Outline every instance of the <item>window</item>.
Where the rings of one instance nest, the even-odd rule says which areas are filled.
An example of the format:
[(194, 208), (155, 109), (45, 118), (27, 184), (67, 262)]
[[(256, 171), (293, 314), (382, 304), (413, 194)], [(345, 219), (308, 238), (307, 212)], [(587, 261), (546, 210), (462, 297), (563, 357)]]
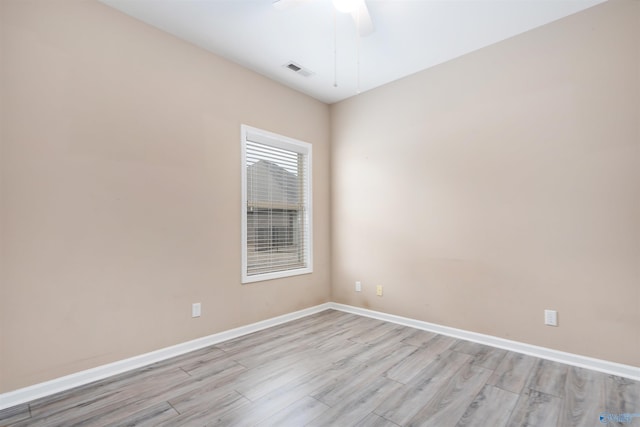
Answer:
[(246, 283), (308, 273), (312, 273), (311, 192), (311, 160), (312, 148), (310, 144), (247, 126), (241, 125), (242, 141), (242, 283)]

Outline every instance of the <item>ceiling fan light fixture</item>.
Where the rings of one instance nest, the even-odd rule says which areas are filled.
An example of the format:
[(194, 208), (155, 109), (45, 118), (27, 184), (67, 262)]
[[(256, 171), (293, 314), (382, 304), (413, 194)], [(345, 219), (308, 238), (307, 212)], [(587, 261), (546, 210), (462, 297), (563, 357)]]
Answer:
[(358, 7), (360, 0), (333, 0), (333, 5), (339, 12), (346, 13), (351, 13), (355, 11)]

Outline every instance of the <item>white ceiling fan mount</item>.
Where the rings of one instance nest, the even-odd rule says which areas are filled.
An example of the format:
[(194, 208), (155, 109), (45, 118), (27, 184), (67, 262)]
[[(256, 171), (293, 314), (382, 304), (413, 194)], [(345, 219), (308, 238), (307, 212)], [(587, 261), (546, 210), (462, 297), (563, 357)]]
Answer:
[[(369, 35), (375, 30), (365, 0), (332, 0), (333, 5), (336, 10), (343, 13), (349, 13), (353, 19), (360, 37), (365, 37)], [(277, 9), (284, 10), (301, 5), (309, 1), (310, 0), (273, 0), (273, 6)]]

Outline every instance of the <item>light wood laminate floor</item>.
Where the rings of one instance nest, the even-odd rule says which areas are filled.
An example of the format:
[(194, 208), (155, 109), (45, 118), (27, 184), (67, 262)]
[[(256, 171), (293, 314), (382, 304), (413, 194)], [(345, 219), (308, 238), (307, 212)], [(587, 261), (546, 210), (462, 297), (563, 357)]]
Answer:
[[(598, 426), (600, 413), (640, 413), (640, 383), (619, 377), (570, 366), (339, 311), (329, 310), (107, 379), (5, 410), (0, 412), (0, 425), (12, 427), (25, 426), (277, 426), (438, 426)], [(617, 425), (640, 426), (640, 417), (627, 423), (609, 422), (608, 426)]]

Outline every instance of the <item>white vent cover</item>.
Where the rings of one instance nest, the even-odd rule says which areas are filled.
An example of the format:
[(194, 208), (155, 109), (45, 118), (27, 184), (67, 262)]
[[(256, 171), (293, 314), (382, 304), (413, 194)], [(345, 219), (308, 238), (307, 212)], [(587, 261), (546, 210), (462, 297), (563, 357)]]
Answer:
[(313, 72), (292, 61), (289, 62), (283, 65), (283, 67), (288, 69), (304, 77), (308, 77), (314, 74)]

